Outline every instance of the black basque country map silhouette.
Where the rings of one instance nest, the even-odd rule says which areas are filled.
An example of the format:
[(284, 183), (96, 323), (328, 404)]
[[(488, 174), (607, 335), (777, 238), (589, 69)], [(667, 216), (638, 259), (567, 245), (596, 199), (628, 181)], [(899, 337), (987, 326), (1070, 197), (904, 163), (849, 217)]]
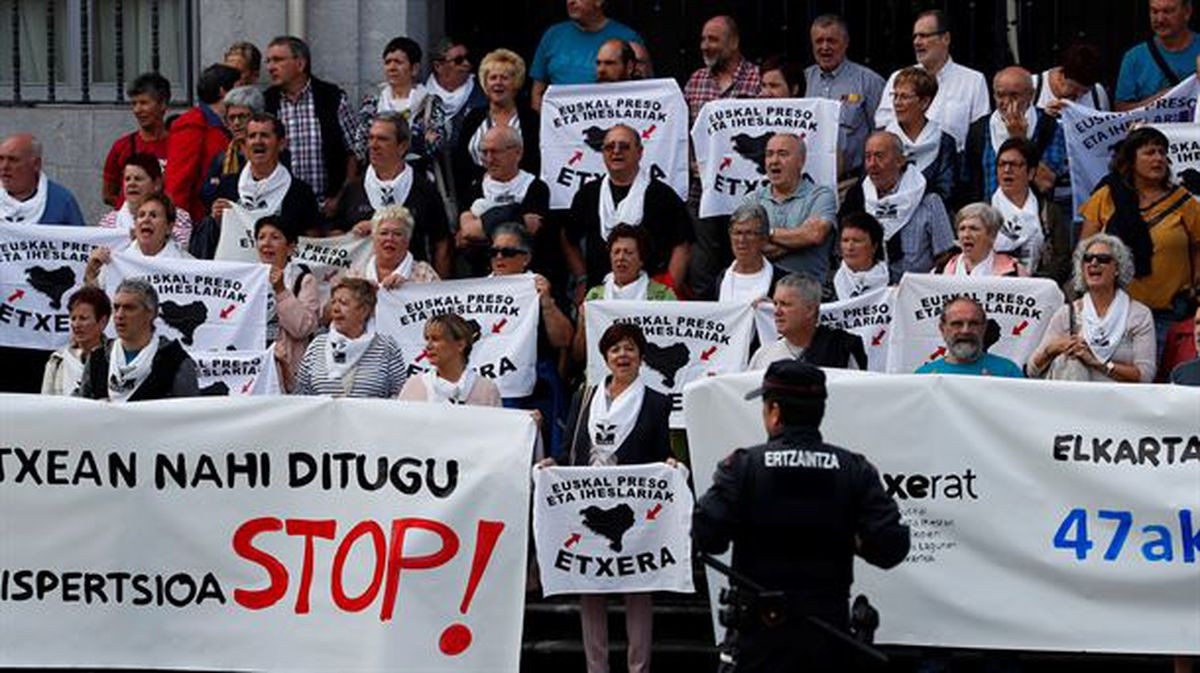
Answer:
[(205, 304), (199, 300), (183, 305), (168, 300), (162, 303), (160, 309), (160, 315), (166, 324), (180, 332), (182, 342), (186, 345), (193, 345), (195, 330), (206, 321), (208, 316)]
[(635, 517), (633, 509), (628, 504), (620, 504), (610, 508), (606, 509), (593, 505), (583, 509), (579, 512), (583, 517), (582, 522), (585, 527), (609, 540), (609, 548), (619, 553), (623, 548), (623, 535), (634, 525)]
[(64, 293), (75, 285), (76, 279), (74, 271), (69, 267), (65, 266), (50, 270), (45, 269), (40, 266), (35, 266), (25, 270), (28, 282), (32, 288), (48, 297), (50, 308), (57, 310), (62, 307), (62, 298)]

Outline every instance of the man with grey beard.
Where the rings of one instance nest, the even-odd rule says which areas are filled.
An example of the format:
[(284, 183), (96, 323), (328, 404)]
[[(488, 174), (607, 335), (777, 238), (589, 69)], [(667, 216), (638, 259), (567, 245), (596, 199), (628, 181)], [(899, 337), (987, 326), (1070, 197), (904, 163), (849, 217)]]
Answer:
[(939, 328), (946, 345), (939, 350), (945, 355), (923, 365), (915, 371), (919, 374), (956, 374), (1024, 378), (1021, 368), (1009, 359), (985, 352), (985, 336), (987, 325), (986, 313), (977, 300), (963, 294), (945, 303), (939, 322)]

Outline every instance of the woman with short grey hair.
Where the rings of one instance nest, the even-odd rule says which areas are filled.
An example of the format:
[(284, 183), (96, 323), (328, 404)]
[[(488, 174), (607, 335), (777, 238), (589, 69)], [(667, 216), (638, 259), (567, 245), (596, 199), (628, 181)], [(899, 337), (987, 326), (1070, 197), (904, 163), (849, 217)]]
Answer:
[(239, 174), (246, 163), (245, 151), (246, 131), (251, 117), (265, 112), (265, 101), (262, 92), (254, 86), (238, 86), (228, 92), (223, 100), (224, 104), (223, 121), (231, 136), (230, 141), (226, 149), (213, 158), (208, 170), (207, 179), (201, 189), (201, 198), (210, 209), (216, 197), (216, 192), (223, 176)]
[(1004, 220), (1000, 211), (986, 203), (978, 202), (962, 207), (955, 216), (954, 224), (961, 252), (949, 260), (942, 271), (946, 275), (981, 277), (1008, 276), (1029, 276), (1029, 271), (1011, 256), (994, 250), (994, 246)]
[(415, 224), (413, 217), (408, 209), (400, 205), (390, 205), (377, 210), (372, 218), (372, 255), (360, 265), (353, 266), (349, 273), (350, 277), (364, 278), (382, 289), (394, 289), (406, 282), (426, 283), (439, 280), (438, 274), (428, 263), (415, 259), (410, 250), (410, 244)]
[(734, 259), (730, 267), (722, 272), (718, 279), (718, 301), (757, 303), (771, 296), (776, 282), (781, 275), (762, 252), (768, 240), (770, 229), (768, 214), (762, 205), (749, 201), (738, 206), (730, 217), (729, 233)]
[(1134, 276), (1133, 257), (1127, 246), (1116, 236), (1100, 233), (1083, 240), (1076, 248), (1073, 258), (1074, 275), (1072, 283), (1080, 298), (1061, 307), (1052, 318), (1039, 346), (1024, 366), (1028, 376), (1066, 380), (1129, 382), (1152, 382), (1157, 362), (1154, 323), (1150, 309), (1127, 294), (1126, 289)]

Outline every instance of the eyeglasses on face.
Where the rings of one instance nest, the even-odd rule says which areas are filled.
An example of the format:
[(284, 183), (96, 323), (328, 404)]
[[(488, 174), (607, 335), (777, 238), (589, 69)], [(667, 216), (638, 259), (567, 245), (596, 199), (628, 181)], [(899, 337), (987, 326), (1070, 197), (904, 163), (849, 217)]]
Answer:
[(450, 58), (446, 58), (438, 59), (437, 62), (442, 63), (449, 63), (455, 65), (462, 65), (470, 62), (470, 58), (466, 55), (461, 55)]
[(1094, 263), (1102, 265), (1106, 265), (1114, 261), (1113, 255), (1106, 253), (1085, 253), (1082, 257), (1083, 264), (1089, 264)]
[(628, 142), (615, 141), (606, 143), (601, 147), (605, 153), (623, 152), (631, 150), (633, 148), (633, 144)]
[(489, 256), (494, 257), (499, 256), (506, 259), (515, 257), (528, 253), (524, 250), (516, 247), (500, 246), (493, 246), (489, 248)]

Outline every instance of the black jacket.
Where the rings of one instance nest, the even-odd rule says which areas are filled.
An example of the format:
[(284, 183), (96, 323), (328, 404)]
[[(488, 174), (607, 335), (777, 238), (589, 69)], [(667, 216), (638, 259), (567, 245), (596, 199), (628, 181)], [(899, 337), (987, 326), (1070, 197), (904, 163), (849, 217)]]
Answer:
[[(490, 108), (487, 104), (468, 112), (455, 139), (452, 154), (452, 165), (455, 190), (460, 200), (459, 206), (461, 210), (467, 209), (470, 205), (463, 195), (479, 193), (479, 184), (484, 174), (484, 169), (475, 163), (469, 152), (469, 145), (471, 138), (488, 117)], [(523, 147), (523, 154), (519, 167), (540, 178), (540, 165), (541, 151), (539, 142), (540, 122), (539, 114), (531, 109), (518, 103), (517, 111)]]
[[(138, 401), (195, 396), (199, 395), (196, 366), (177, 340), (169, 340), (158, 336), (159, 346), (151, 365), (150, 374), (130, 396), (129, 401)], [(109, 399), (108, 383), (109, 351), (105, 349), (97, 349), (88, 358), (76, 396), (91, 399)]]
[[(315, 196), (310, 186), (304, 181), (293, 176), (290, 187), (281, 204), (279, 215), (284, 226), (294, 229), (298, 235), (310, 235), (316, 231), (323, 229), (324, 222)], [(220, 239), (220, 223), (210, 215), (202, 219), (194, 227), (189, 241), (188, 252), (198, 259), (213, 259)], [(214, 198), (223, 198), (235, 203), (239, 201), (238, 181), (240, 176), (236, 173), (222, 177), (216, 189)]]
[[(414, 220), (413, 232), (409, 244), (414, 257), (419, 260), (434, 263), (436, 243), (450, 239), (450, 229), (446, 219), (446, 212), (436, 188), (421, 172), (410, 167), (405, 169), (413, 172), (413, 183), (407, 198), (402, 205), (408, 209)], [(341, 193), (333, 222), (336, 227), (348, 232), (359, 221), (372, 219), (375, 211), (368, 198), (363, 183), (363, 178), (359, 177), (347, 183)]]
[[(643, 464), (665, 461), (670, 456), (669, 423), (671, 408), (670, 398), (647, 387), (635, 426), (616, 452), (617, 462), (622, 465)], [(592, 443), (587, 426), (593, 391), (604, 394), (598, 387), (588, 385), (576, 391), (571, 404), (562, 454), (568, 457), (568, 464), (585, 466), (590, 464), (590, 451)]]
[[(975, 202), (990, 202), (992, 194), (984, 194), (984, 178), (983, 159), (985, 155), (984, 144), (991, 141), (988, 131), (991, 115), (989, 114), (977, 120), (970, 125), (962, 157), (963, 163), (959, 176), (961, 182), (954, 203), (956, 209)], [(1058, 122), (1055, 118), (1039, 109), (1032, 139), (1037, 148), (1039, 159), (1049, 145), (1053, 141)]]

